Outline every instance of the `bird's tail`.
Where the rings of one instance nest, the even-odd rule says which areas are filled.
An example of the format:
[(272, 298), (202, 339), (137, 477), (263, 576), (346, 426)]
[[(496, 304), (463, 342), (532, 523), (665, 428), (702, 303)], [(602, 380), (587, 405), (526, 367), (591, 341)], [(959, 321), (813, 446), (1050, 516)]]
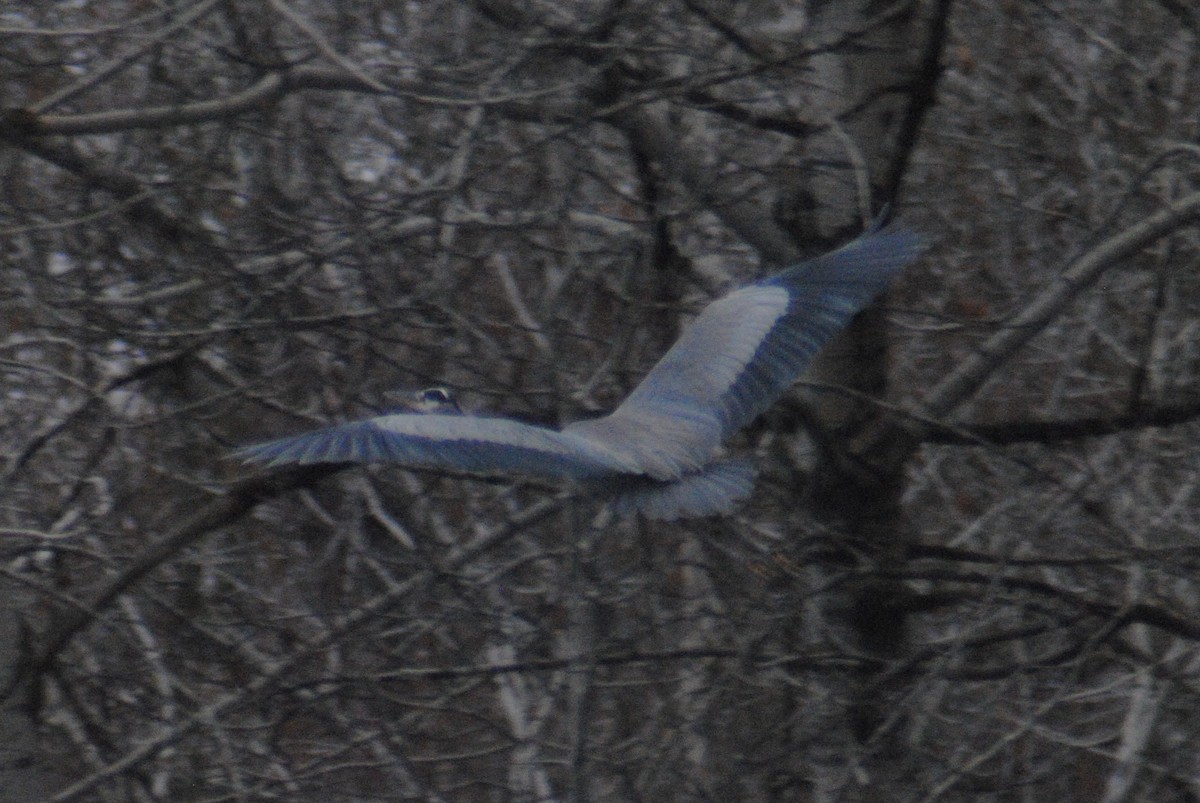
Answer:
[(688, 473), (675, 480), (661, 481), (645, 477), (632, 477), (622, 482), (612, 501), (614, 512), (624, 515), (640, 513), (649, 519), (669, 520), (731, 513), (736, 504), (752, 493), (757, 470), (750, 459), (733, 459), (714, 462), (697, 471)]

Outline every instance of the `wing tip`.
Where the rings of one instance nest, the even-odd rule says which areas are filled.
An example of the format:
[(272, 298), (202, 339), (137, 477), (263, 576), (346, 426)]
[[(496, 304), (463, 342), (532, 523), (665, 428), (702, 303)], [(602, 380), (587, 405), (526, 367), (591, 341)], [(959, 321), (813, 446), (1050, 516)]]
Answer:
[(311, 465), (327, 463), (369, 462), (373, 457), (368, 430), (370, 422), (355, 422), (240, 447), (233, 450), (229, 456), (246, 464), (261, 464), (271, 468), (289, 465)]

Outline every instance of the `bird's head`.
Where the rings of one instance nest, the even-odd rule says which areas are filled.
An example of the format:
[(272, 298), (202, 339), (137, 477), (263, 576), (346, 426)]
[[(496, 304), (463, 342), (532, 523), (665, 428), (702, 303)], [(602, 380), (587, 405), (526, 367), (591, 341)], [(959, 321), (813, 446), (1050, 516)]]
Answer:
[(388, 413), (394, 414), (414, 413), (423, 414), (464, 415), (451, 390), (443, 387), (431, 387), (415, 391), (388, 391), (383, 394), (389, 406)]
[(414, 392), (409, 405), (414, 412), (429, 414), (456, 415), (464, 414), (453, 394), (449, 389), (442, 387), (431, 387)]

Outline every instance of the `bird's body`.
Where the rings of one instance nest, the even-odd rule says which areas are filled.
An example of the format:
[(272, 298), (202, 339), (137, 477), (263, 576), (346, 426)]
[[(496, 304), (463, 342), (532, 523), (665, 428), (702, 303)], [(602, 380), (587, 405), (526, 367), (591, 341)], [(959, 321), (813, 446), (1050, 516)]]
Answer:
[(665, 519), (726, 513), (752, 490), (755, 471), (749, 461), (719, 458), (721, 443), (773, 404), (805, 369), (814, 354), (885, 288), (893, 275), (918, 256), (919, 242), (914, 234), (875, 230), (844, 247), (737, 290), (709, 304), (618, 408), (607, 416), (571, 423), (559, 431), (503, 418), (443, 413), (396, 413), (242, 448), (237, 456), (274, 465), (340, 462), (373, 462), (481, 473), (511, 473), (574, 481), (613, 496), (617, 509)]

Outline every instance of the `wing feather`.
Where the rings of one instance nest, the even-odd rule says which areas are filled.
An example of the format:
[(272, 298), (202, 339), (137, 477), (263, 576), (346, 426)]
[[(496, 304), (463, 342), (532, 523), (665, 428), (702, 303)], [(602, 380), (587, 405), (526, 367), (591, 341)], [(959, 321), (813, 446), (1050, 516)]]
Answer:
[(695, 420), (707, 419), (717, 432), (693, 432), (695, 442), (673, 444), (679, 452), (695, 452), (699, 442), (720, 442), (772, 405), (806, 368), (818, 350), (849, 323), (851, 318), (884, 290), (893, 276), (918, 256), (921, 244), (914, 233), (884, 230), (867, 233), (838, 250), (799, 264), (711, 303), (699, 316), (614, 413), (636, 419), (657, 411), (687, 410)]
[(395, 414), (339, 425), (242, 448), (234, 454), (240, 459), (274, 465), (343, 462), (367, 463), (372, 462), (480, 473), (517, 473), (559, 479), (594, 479), (638, 470), (635, 465), (599, 445), (570, 434), (503, 418), (451, 415)]

